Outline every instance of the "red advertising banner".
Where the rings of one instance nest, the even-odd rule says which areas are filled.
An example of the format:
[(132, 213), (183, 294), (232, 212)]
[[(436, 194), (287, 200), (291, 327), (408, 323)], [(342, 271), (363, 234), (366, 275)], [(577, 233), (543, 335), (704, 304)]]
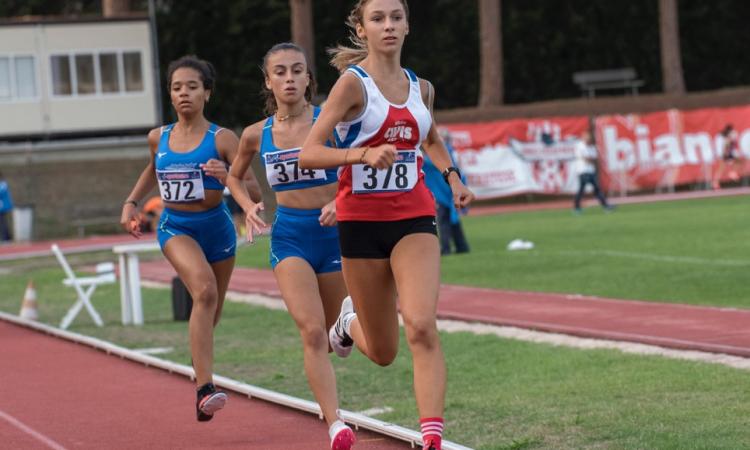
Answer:
[(452, 144), (457, 151), (457, 156), (468, 183), (479, 198), (492, 198), (531, 192), (548, 193), (573, 193), (577, 187), (577, 175), (570, 169), (575, 142), (588, 127), (588, 119), (584, 117), (563, 117), (565, 118), (521, 119), (480, 123), (452, 124), (445, 126), (451, 133)]
[[(735, 180), (742, 176), (750, 175), (750, 167), (746, 163), (750, 155), (750, 106), (743, 107), (702, 109), (686, 111), (672, 110), (640, 115), (601, 116), (596, 119), (596, 134), (600, 159), (600, 174), (604, 188), (623, 192), (660, 188), (669, 189), (677, 185), (704, 183), (708, 186), (715, 185), (720, 181)], [(734, 160), (727, 158), (727, 144), (734, 139)], [(729, 123), (736, 130), (725, 137), (721, 133)]]
[[(639, 115), (619, 115), (601, 116), (595, 119), (595, 134), (599, 159), (599, 174), (604, 189), (623, 193), (633, 191), (659, 189), (669, 190), (675, 186), (696, 183), (717, 186), (720, 181), (735, 180), (750, 174), (750, 106), (728, 108), (714, 108), (685, 111), (671, 110)], [(575, 145), (589, 126), (589, 118), (581, 116), (537, 119), (521, 119), (480, 123), (459, 123), (444, 126), (451, 132), (452, 142), (469, 185), (480, 199), (528, 193), (568, 194), (577, 191), (578, 178), (573, 168)], [(721, 133), (729, 123), (735, 130), (725, 138)], [(727, 147), (733, 147), (734, 160), (726, 157)]]

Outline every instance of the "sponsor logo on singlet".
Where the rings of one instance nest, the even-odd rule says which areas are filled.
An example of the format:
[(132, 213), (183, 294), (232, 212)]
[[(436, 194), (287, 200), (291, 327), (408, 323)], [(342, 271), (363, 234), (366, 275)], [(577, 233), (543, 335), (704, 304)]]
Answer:
[(389, 128), (385, 130), (384, 136), (385, 140), (390, 143), (398, 140), (402, 140), (411, 141), (413, 134), (413, 129), (411, 126), (398, 124), (402, 121), (398, 121), (395, 126)]

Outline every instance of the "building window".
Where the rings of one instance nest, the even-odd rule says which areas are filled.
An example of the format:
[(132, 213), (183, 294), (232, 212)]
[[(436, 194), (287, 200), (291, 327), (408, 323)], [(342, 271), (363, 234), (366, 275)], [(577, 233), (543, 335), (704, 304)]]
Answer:
[(98, 53), (77, 53), (73, 55), (56, 55), (51, 57), (53, 92), (56, 96), (118, 94), (144, 91), (142, 59), (142, 53), (138, 51), (117, 52), (113, 51)]
[(103, 53), (99, 55), (99, 68), (101, 83), (101, 93), (116, 93), (120, 91), (119, 73), (118, 64), (118, 58), (116, 53)]
[(5, 100), (10, 99), (12, 91), (10, 75), (10, 58), (6, 57), (0, 57), (0, 99)]
[(30, 56), (14, 57), (15, 69), (16, 97), (22, 99), (37, 98), (36, 78), (34, 58)]
[(7, 100), (35, 98), (37, 95), (35, 65), (33, 56), (2, 56), (0, 59), (0, 100)]
[(70, 59), (68, 55), (57, 55), (51, 57), (52, 80), (53, 86), (53, 94), (58, 96), (71, 95), (73, 94), (72, 80), (70, 68)]
[(141, 56), (140, 52), (128, 52), (123, 54), (123, 58), (125, 71), (125, 84), (127, 92), (139, 91), (143, 91), (143, 82), (141, 62)]
[(94, 72), (94, 56), (91, 54), (80, 54), (75, 56), (76, 80), (76, 93), (80, 95), (93, 94), (97, 92), (95, 75)]

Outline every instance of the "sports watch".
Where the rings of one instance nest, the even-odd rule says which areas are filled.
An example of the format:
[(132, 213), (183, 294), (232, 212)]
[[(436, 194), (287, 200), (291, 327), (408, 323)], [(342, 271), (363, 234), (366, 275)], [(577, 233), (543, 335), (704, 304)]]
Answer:
[(449, 166), (451, 167), (446, 168), (442, 173), (444, 179), (446, 183), (449, 183), (449, 177), (451, 172), (455, 172), (458, 176), (460, 180), (462, 176), (460, 171), (457, 167), (453, 166)]

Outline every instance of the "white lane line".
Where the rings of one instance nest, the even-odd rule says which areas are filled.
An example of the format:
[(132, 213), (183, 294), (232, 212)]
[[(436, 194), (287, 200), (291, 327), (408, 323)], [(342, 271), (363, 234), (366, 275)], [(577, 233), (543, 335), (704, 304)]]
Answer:
[(132, 350), (138, 353), (148, 355), (153, 355), (164, 354), (172, 352), (175, 349), (172, 347), (155, 347), (153, 348), (148, 348), (134, 349)]
[(386, 406), (382, 407), (375, 407), (360, 411), (356, 413), (361, 414), (366, 416), (371, 417), (382, 414), (388, 413), (393, 411), (393, 408)]
[(4, 419), (12, 425), (36, 439), (51, 448), (57, 450), (66, 450), (66, 448), (49, 438), (38, 432), (1, 410), (0, 411), (0, 418)]
[(579, 251), (573, 250), (555, 252), (560, 254), (581, 255), (606, 256), (639, 259), (660, 262), (680, 263), (710, 266), (735, 267), (745, 267), (750, 266), (750, 260), (738, 259), (708, 259), (696, 257), (667, 255), (660, 255), (648, 253), (631, 252), (614, 250), (605, 250), (583, 250)]

